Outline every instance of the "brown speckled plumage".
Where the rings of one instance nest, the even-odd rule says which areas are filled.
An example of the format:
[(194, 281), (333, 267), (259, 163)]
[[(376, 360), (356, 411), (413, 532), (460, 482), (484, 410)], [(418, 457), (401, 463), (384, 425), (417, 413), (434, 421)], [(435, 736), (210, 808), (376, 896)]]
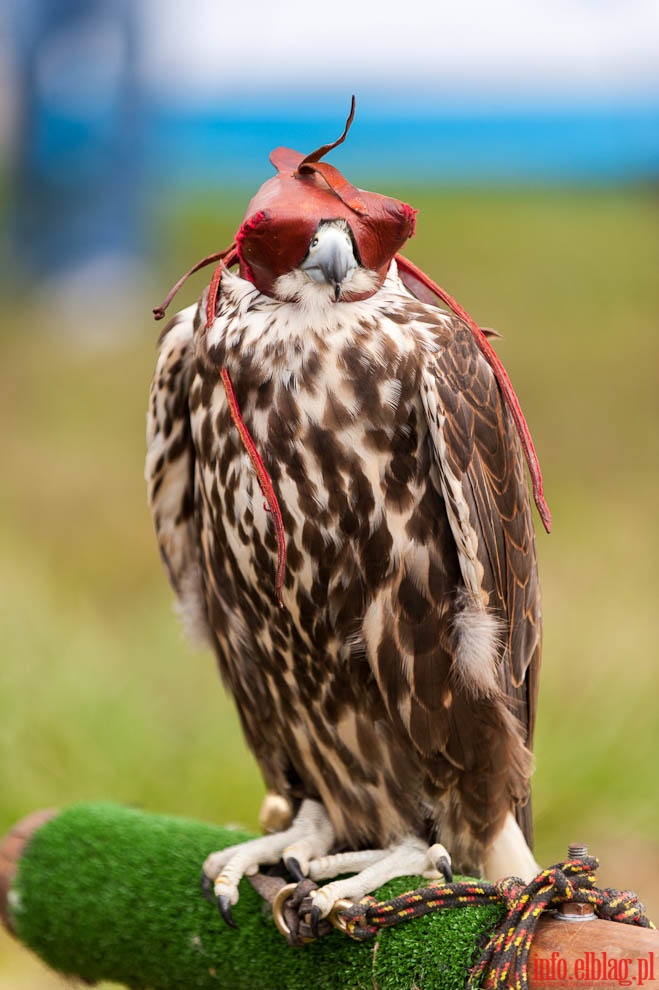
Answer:
[[(295, 798), (316, 797), (324, 803), (340, 841), (351, 847), (380, 846), (410, 832), (445, 843), (457, 867), (476, 869), (512, 807), (528, 838), (530, 753), (540, 653), (540, 610), (533, 530), (521, 446), (490, 367), (461, 321), (411, 297), (397, 278), (394, 264), (382, 289), (366, 300), (315, 307), (266, 297), (237, 275), (223, 275), (215, 323), (205, 330), (204, 300), (175, 317), (164, 332), (149, 407), (147, 481), (161, 553), (187, 625), (205, 633), (215, 650), (224, 682), (235, 699), (246, 737), (270, 789)], [(219, 373), (224, 365), (229, 370), (242, 415), (275, 487), (286, 531), (287, 562), (281, 610), (275, 594), (277, 539), (252, 467), (233, 424)]]

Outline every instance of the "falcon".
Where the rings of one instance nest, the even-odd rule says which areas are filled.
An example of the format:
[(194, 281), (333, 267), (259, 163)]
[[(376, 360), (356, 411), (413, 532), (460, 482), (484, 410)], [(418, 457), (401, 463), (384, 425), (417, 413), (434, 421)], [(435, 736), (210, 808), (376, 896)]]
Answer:
[[(232, 247), (199, 263), (219, 262), (200, 300), (174, 317), (163, 332), (150, 396), (146, 479), (160, 552), (186, 629), (211, 645), (268, 789), (263, 812), (268, 835), (208, 856), (203, 869), (229, 924), (241, 877), (282, 859), (294, 877), (323, 881), (312, 896), (314, 918), (326, 917), (341, 898), (359, 899), (393, 876), (451, 877), (452, 869), (493, 879), (513, 874), (529, 880), (539, 870), (531, 852), (530, 773), (541, 647), (541, 609), (526, 462), (546, 529), (550, 521), (535, 451), (512, 386), (485, 333), (439, 286), (398, 252), (414, 231), (415, 210), (395, 199), (358, 189), (322, 158), (347, 137), (355, 102), (341, 138), (307, 156), (279, 147), (270, 157), (278, 172), (256, 192)], [(179, 283), (155, 316), (161, 317)]]

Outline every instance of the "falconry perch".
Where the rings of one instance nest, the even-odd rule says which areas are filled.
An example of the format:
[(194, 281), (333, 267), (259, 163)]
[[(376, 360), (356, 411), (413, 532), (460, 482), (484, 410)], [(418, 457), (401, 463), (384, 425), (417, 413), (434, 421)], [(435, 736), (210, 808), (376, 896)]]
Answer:
[(538, 508), (550, 528), (534, 448), (510, 382), (481, 329), (436, 284), (397, 253), (414, 230), (415, 213), (406, 203), (357, 189), (321, 158), (347, 135), (355, 104), (341, 139), (307, 156), (280, 147), (270, 157), (278, 172), (252, 199), (233, 246), (210, 259), (220, 263), (199, 302), (179, 313), (164, 330), (150, 400), (146, 475), (159, 546), (185, 624), (210, 641), (271, 795), (267, 808), (287, 810), (279, 832), (210, 856), (203, 866), (228, 921), (239, 879), (283, 858), (293, 875), (325, 880), (350, 872), (350, 878), (323, 884), (312, 894), (315, 917), (328, 915), (338, 898), (359, 898), (395, 875), (462, 872), (531, 877), (537, 870), (530, 847), (529, 777), (540, 659), (541, 621), (534, 537), (524, 463), (529, 462)]

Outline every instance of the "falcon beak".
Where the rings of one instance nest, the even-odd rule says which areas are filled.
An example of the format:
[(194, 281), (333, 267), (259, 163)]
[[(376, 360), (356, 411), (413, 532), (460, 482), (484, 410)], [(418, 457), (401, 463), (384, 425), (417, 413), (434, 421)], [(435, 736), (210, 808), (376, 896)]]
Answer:
[(317, 283), (333, 286), (335, 303), (339, 301), (344, 281), (358, 265), (349, 233), (344, 222), (334, 223), (330, 221), (320, 224), (311, 242), (308, 253), (301, 265), (301, 269)]

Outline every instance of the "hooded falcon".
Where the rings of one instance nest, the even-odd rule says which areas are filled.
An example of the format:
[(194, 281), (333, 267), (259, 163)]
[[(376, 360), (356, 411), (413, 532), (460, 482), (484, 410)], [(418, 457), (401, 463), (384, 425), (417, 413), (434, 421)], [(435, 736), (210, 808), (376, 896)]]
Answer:
[(451, 876), (451, 867), (493, 879), (512, 874), (529, 880), (538, 870), (532, 854), (529, 785), (541, 646), (541, 618), (534, 535), (524, 464), (529, 463), (537, 505), (549, 529), (537, 458), (513, 389), (483, 330), (438, 286), (398, 252), (413, 231), (416, 212), (402, 202), (355, 188), (323, 158), (347, 133), (353, 112), (340, 139), (306, 156), (281, 147), (270, 156), (278, 172), (253, 197), (232, 247), (208, 259), (219, 262), (199, 302), (176, 315), (163, 332), (150, 396), (146, 477), (160, 550), (185, 626), (210, 642), (271, 796), (269, 808), (286, 811), (275, 832), (209, 856), (203, 867), (228, 922), (242, 876), (282, 859), (294, 876), (323, 881), (311, 897), (316, 918), (327, 916), (340, 898), (358, 899), (395, 875)]

